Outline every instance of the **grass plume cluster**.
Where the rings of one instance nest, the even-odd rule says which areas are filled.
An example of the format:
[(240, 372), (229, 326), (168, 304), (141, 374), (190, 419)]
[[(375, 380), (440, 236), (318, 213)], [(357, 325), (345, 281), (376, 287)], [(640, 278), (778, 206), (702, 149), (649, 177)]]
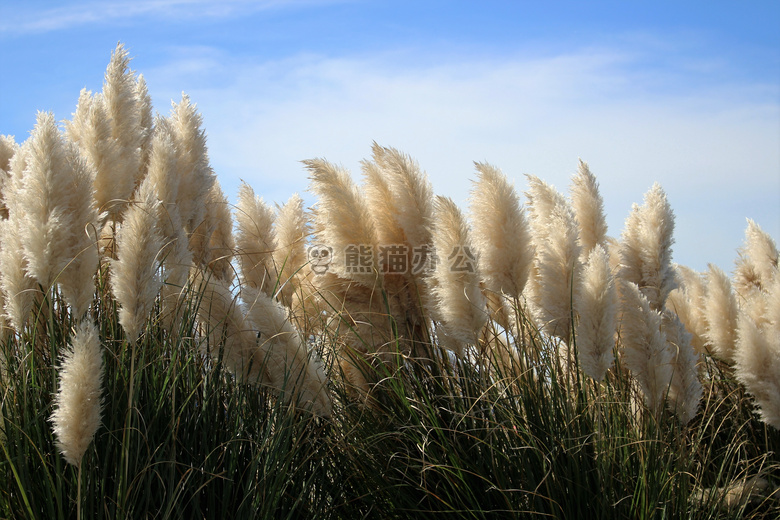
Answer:
[(609, 236), (597, 179), (585, 162), (579, 163), (567, 195), (533, 175), (521, 194), (495, 165), (478, 163), (467, 211), (435, 193), (420, 165), (399, 150), (374, 144), (358, 184), (346, 170), (321, 158), (303, 161), (317, 203), (308, 209), (298, 195), (273, 208), (244, 183), (232, 208), (211, 167), (201, 117), (186, 95), (166, 116), (154, 116), (144, 79), (130, 69), (129, 54), (120, 44), (111, 57), (102, 93), (81, 92), (74, 116), (60, 127), (51, 114), (41, 113), (28, 140), (0, 139), (0, 518), (426, 518), (440, 513), (469, 518), (776, 518), (780, 512), (780, 280), (776, 242), (751, 220), (732, 277), (713, 265), (703, 274), (672, 262), (674, 214), (662, 188), (656, 183), (632, 210), (619, 237)]

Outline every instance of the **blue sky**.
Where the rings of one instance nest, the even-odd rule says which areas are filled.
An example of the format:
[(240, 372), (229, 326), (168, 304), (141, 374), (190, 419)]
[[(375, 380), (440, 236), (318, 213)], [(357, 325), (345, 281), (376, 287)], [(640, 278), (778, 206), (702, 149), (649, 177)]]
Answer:
[(299, 160), (321, 156), (349, 168), (357, 180), (360, 160), (369, 156), (372, 141), (410, 153), (429, 175), (437, 193), (450, 196), (465, 207), (476, 160), (492, 162), (513, 179), (519, 192), (527, 189), (524, 174), (535, 174), (564, 191), (581, 157), (600, 180), (611, 235), (619, 236), (631, 206), (657, 181), (664, 187), (677, 218), (674, 260), (702, 271), (710, 261), (730, 271), (749, 216), (780, 240), (780, 30), (780, 2), (557, 2), (329, 1), (325, 0), (261, 1), (137, 0), (133, 1), (15, 2), (0, 3), (0, 132), (24, 140), (34, 124), (36, 110), (53, 111), (59, 120), (71, 117), (81, 88), (98, 91), (112, 50), (121, 40), (134, 58), (131, 67), (145, 75), (157, 111), (167, 115), (171, 102), (187, 92), (203, 114), (212, 164), (226, 193), (234, 200), (242, 178), (269, 201), (283, 202), (294, 192), (305, 194), (307, 179)]

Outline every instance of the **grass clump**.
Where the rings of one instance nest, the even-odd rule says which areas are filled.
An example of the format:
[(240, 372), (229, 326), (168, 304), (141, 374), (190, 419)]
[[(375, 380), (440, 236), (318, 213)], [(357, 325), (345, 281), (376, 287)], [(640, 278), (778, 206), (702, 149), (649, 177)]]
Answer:
[(780, 513), (777, 366), (780, 332), (780, 281), (776, 243), (750, 220), (733, 280), (714, 266), (705, 275), (672, 263), (674, 215), (658, 184), (633, 209), (619, 240), (608, 236), (596, 178), (581, 161), (569, 197), (532, 176), (526, 205), (498, 168), (479, 162), (468, 214), (434, 192), (418, 163), (399, 151), (374, 144), (361, 184), (323, 158), (304, 161), (319, 202), (309, 211), (297, 195), (275, 210), (244, 184), (233, 212), (209, 164), (201, 118), (187, 97), (168, 116), (153, 118), (144, 79), (132, 72), (122, 45), (113, 54), (102, 93), (82, 92), (73, 118), (61, 132), (50, 115), (40, 115), (31, 139), (18, 146), (11, 137), (0, 137), (0, 297), (0, 518), (427, 518), (447, 515), (466, 518), (776, 518)]

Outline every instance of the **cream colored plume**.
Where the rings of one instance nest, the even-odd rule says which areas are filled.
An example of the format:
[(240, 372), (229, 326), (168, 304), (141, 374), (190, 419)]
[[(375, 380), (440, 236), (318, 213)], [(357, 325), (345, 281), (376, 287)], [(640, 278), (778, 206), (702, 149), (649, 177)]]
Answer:
[(22, 175), (21, 188), (17, 191), (15, 205), (23, 214), (11, 218), (22, 218), (19, 227), (23, 253), (28, 264), (28, 270), (44, 288), (49, 287), (58, 277), (69, 304), (74, 305), (74, 313), (80, 316), (86, 309), (84, 305), (94, 290), (92, 278), (97, 265), (96, 239), (94, 235), (97, 217), (92, 190), (93, 177), (92, 172), (71, 144), (63, 140), (52, 114), (40, 113), (26, 155), (26, 167)]
[(463, 345), (477, 345), (477, 336), (487, 321), (487, 311), (485, 298), (480, 287), (480, 276), (478, 260), (470, 239), (468, 225), (461, 211), (451, 199), (437, 196), (435, 208), (435, 224), (433, 230), (433, 242), (437, 257), (436, 266), (432, 276), (437, 282), (433, 289), (436, 305), (435, 319), (442, 321), (447, 335), (457, 341), (461, 347), (455, 353), (462, 354)]
[(84, 320), (77, 325), (72, 338), (71, 347), (65, 351), (59, 370), (59, 388), (54, 404), (54, 411), (51, 417), (54, 432), (57, 438), (57, 446), (67, 462), (78, 467), (101, 422), (102, 392), (102, 383), (104, 371), (103, 355), (97, 328), (90, 320)]
[(227, 283), (199, 269), (193, 269), (192, 282), (193, 291), (202, 296), (197, 311), (197, 318), (207, 337), (208, 353), (216, 360), (221, 355), (224, 366), (241, 380), (247, 382), (268, 381), (268, 376), (264, 369), (262, 352), (258, 349), (256, 333), (246, 319), (239, 301), (232, 293)]
[(233, 278), (233, 270), (230, 263), (235, 245), (232, 233), (232, 218), (229, 203), (221, 188), (219, 182), (215, 180), (210, 190), (204, 207), (205, 209), (203, 220), (190, 234), (189, 241), (189, 246), (193, 255), (193, 261), (199, 267), (210, 270), (213, 275), (231, 282)]
[(578, 298), (581, 265), (580, 260), (580, 247), (578, 243), (578, 231), (573, 211), (567, 200), (551, 186), (533, 176), (528, 176), (529, 189), (527, 193), (533, 238), (536, 249), (533, 273), (529, 287), (534, 314), (543, 330), (568, 342), (571, 338), (573, 314), (573, 304)]
[(580, 364), (586, 374), (597, 381), (601, 381), (614, 360), (615, 333), (617, 323), (618, 297), (615, 281), (610, 270), (608, 255), (601, 245), (597, 245), (588, 255), (582, 274), (582, 284), (579, 297), (574, 303), (579, 319), (576, 328), (576, 344)]
[(117, 235), (118, 258), (111, 262), (111, 288), (119, 306), (119, 320), (130, 343), (135, 342), (143, 328), (163, 283), (159, 271), (164, 242), (158, 226), (159, 204), (150, 182), (143, 182), (136, 199), (127, 209), (122, 226)]
[(739, 257), (736, 263), (734, 281), (734, 287), (741, 297), (748, 300), (753, 298), (757, 292), (765, 292), (767, 287), (771, 285), (778, 272), (778, 250), (774, 239), (752, 220), (748, 219), (748, 225), (745, 232), (745, 240), (743, 245), (739, 250)]
[(5, 186), (9, 181), (11, 166), (11, 159), (20, 148), (15, 142), (13, 136), (0, 135), (0, 218), (8, 219), (8, 210), (5, 201)]
[(698, 376), (698, 370), (699, 356), (694, 349), (691, 343), (692, 336), (687, 330), (676, 314), (668, 310), (663, 311), (663, 330), (672, 355), (672, 376), (667, 397), (670, 407), (683, 425), (689, 423), (697, 413), (702, 394), (702, 386)]
[(384, 171), (389, 188), (393, 195), (393, 204), (395, 208), (394, 216), (403, 232), (410, 247), (415, 248), (432, 244), (431, 232), (432, 218), (434, 210), (434, 194), (430, 183), (425, 174), (411, 157), (393, 148), (381, 147), (375, 142), (372, 147), (374, 160), (378, 167)]
[[(136, 186), (140, 184), (143, 173), (144, 160), (142, 156), (143, 150), (148, 143), (150, 130), (148, 118), (150, 110), (148, 99), (142, 98), (134, 72), (129, 67), (131, 59), (123, 44), (118, 44), (112, 55), (106, 71), (101, 98), (106, 110), (111, 128), (111, 135), (119, 152), (119, 158), (110, 170), (104, 170), (99, 175), (104, 177), (97, 183), (107, 190), (103, 198), (112, 201), (125, 201), (129, 200)], [(108, 209), (112, 211), (112, 217), (121, 218), (121, 211), (125, 206), (121, 204), (112, 210), (112, 206), (101, 207), (101, 211)]]
[(39, 292), (38, 285), (34, 278), (29, 275), (26, 268), (27, 263), (23, 256), (18, 253), (21, 249), (21, 239), (17, 219), (0, 219), (0, 284), (4, 298), (4, 312), (12, 327), (20, 334), (31, 313), (35, 299), (35, 295)]
[(700, 354), (705, 353), (705, 348), (707, 327), (706, 316), (704, 311), (706, 303), (706, 284), (703, 275), (685, 266), (674, 264), (680, 285), (669, 293), (664, 307), (676, 313), (688, 331), (692, 334), (691, 343), (695, 351)]
[(135, 91), (138, 104), (139, 122), (142, 135), (140, 146), (140, 151), (142, 175), (136, 181), (137, 186), (143, 180), (149, 156), (154, 128), (154, 118), (152, 101), (147, 86), (145, 79), (142, 74), (138, 74)]
[(634, 205), (625, 225), (621, 242), (621, 265), (620, 278), (636, 284), (647, 298), (652, 308), (656, 310), (663, 309), (667, 296), (677, 285), (675, 271), (671, 263), (674, 225), (674, 215), (661, 186), (657, 182), (644, 196), (643, 206)]
[(746, 312), (741, 312), (738, 319), (737, 346), (734, 356), (736, 377), (755, 398), (762, 420), (776, 429), (780, 429), (780, 377), (780, 324), (776, 323), (761, 327), (757, 325)]
[(276, 248), (276, 242), (273, 228), (274, 218), (273, 211), (260, 197), (256, 196), (252, 188), (242, 181), (238, 195), (238, 201), (235, 213), (236, 227), (236, 254), (240, 268), (239, 274), (242, 286), (248, 286), (261, 290), (272, 297), (276, 288), (278, 277), (277, 269), (274, 264), (273, 253)]
[(364, 195), (353, 182), (347, 171), (320, 158), (303, 161), (310, 173), (311, 186), (310, 190), (319, 197), (314, 212), (314, 232), (319, 243), (332, 249), (332, 260), (328, 269), (339, 276), (359, 283), (367, 287), (374, 287), (377, 282), (378, 269), (377, 262), (377, 239), (371, 212)]
[(582, 249), (581, 253), (584, 262), (591, 250), (600, 245), (606, 247), (606, 239), (607, 227), (602, 198), (599, 192), (599, 185), (585, 161), (579, 160), (578, 171), (572, 178), (570, 193), (572, 204), (579, 230), (579, 242)]
[(188, 96), (183, 95), (180, 104), (172, 103), (172, 110), (168, 121), (178, 157), (177, 172), (180, 177), (176, 202), (186, 233), (191, 234), (201, 223), (205, 217), (207, 201), (216, 177), (210, 165), (207, 150), (205, 132), (202, 128), (202, 118), (197, 111), (196, 105), (192, 104)]
[(29, 140), (20, 147), (10, 161), (9, 167), (12, 174), (3, 188), (3, 193), (9, 214), (9, 219), (0, 219), (0, 286), (5, 296), (4, 312), (12, 327), (20, 334), (30, 315), (37, 294), (40, 290), (36, 281), (28, 272), (26, 259), (20, 252), (22, 251), (21, 226), (26, 224), (24, 208), (19, 205), (20, 199), (18, 194), (23, 188), (23, 174), (27, 163), (26, 159), (30, 144)]
[(651, 307), (647, 298), (634, 282), (624, 282), (621, 291), (621, 304), (620, 335), (622, 346), (621, 352), (624, 362), (639, 385), (648, 406), (656, 414), (662, 410), (665, 396), (672, 381), (673, 373), (673, 354), (663, 331), (662, 315)]
[(129, 196), (133, 187), (134, 178), (117, 178), (125, 169), (123, 153), (112, 133), (112, 122), (101, 96), (92, 96), (92, 92), (82, 89), (72, 121), (66, 121), (66, 134), (77, 146), (80, 152), (94, 170), (95, 174), (94, 185), (96, 205), (100, 212), (107, 212), (111, 220), (116, 220), (124, 208), (124, 202)]
[(149, 184), (154, 191), (159, 202), (157, 220), (160, 233), (164, 241), (164, 248), (160, 257), (163, 261), (163, 276), (164, 284), (162, 289), (163, 303), (162, 315), (167, 327), (173, 327), (180, 297), (187, 282), (192, 262), (192, 255), (189, 249), (189, 242), (177, 201), (179, 197), (181, 181), (179, 153), (177, 151), (171, 126), (167, 119), (159, 119), (156, 124), (149, 157), (148, 172), (142, 184)]
[(308, 259), (306, 253), (306, 238), (308, 234), (308, 219), (304, 209), (304, 201), (298, 194), (294, 194), (283, 206), (279, 207), (276, 215), (274, 232), (276, 246), (273, 252), (273, 260), (279, 274), (279, 299), (286, 307), (293, 307), (293, 296), (299, 291), (301, 274), (299, 274)]
[(500, 170), (486, 163), (475, 163), (479, 176), (471, 193), (470, 208), (472, 226), (473, 242), (480, 259), (480, 270), (484, 278), (486, 289), (499, 294), (504, 293), (511, 298), (519, 298), (527, 282), (534, 256), (534, 249), (529, 226), (527, 222), (516, 191)]
[(235, 248), (235, 241), (233, 235), (233, 221), (229, 202), (218, 182), (215, 182), (210, 192), (207, 207), (207, 220), (213, 228), (209, 240), (206, 258), (209, 269), (219, 278), (232, 282), (234, 277), (234, 269), (231, 262)]
[(7, 174), (10, 170), (11, 159), (19, 148), (14, 139), (13, 136), (4, 135), (0, 135), (0, 170)]
[(327, 379), (320, 361), (314, 353), (309, 353), (298, 331), (292, 326), (285, 308), (266, 294), (251, 287), (244, 287), (241, 296), (247, 306), (247, 316), (254, 329), (259, 331), (259, 337), (257, 341), (259, 353), (254, 357), (257, 361), (262, 362), (267, 379), (260, 382), (283, 395), (285, 399), (305, 408), (310, 408), (317, 416), (330, 417), (332, 408), (327, 386)]
[[(364, 181), (363, 185), (367, 204), (372, 210), (373, 221), (376, 231), (378, 243), (383, 244), (407, 244), (406, 235), (399, 222), (400, 214), (396, 199), (391, 187), (387, 170), (381, 167), (375, 162), (365, 160), (361, 162)], [(383, 154), (383, 148), (375, 148), (375, 154)]]
[(705, 334), (708, 350), (714, 353), (720, 358), (728, 362), (733, 362), (737, 338), (738, 306), (736, 296), (733, 291), (730, 279), (722, 270), (713, 264), (709, 264), (709, 269), (707, 275), (707, 286), (704, 310), (706, 323), (706, 330)]

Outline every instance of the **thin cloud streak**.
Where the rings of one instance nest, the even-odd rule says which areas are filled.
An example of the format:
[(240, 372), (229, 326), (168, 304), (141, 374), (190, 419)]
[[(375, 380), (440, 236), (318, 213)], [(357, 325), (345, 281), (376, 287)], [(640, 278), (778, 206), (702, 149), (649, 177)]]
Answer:
[(76, 4), (70, 4), (51, 9), (37, 9), (26, 4), (15, 4), (13, 8), (0, 8), (0, 34), (13, 35), (37, 34), (91, 25), (102, 25), (114, 22), (125, 22), (140, 18), (153, 18), (156, 24), (161, 21), (180, 22), (196, 19), (227, 18), (254, 13), (265, 10), (297, 7), (309, 5), (332, 4), (335, 0), (221, 0), (217, 2), (210, 0), (139, 0), (116, 2), (88, 2)]

